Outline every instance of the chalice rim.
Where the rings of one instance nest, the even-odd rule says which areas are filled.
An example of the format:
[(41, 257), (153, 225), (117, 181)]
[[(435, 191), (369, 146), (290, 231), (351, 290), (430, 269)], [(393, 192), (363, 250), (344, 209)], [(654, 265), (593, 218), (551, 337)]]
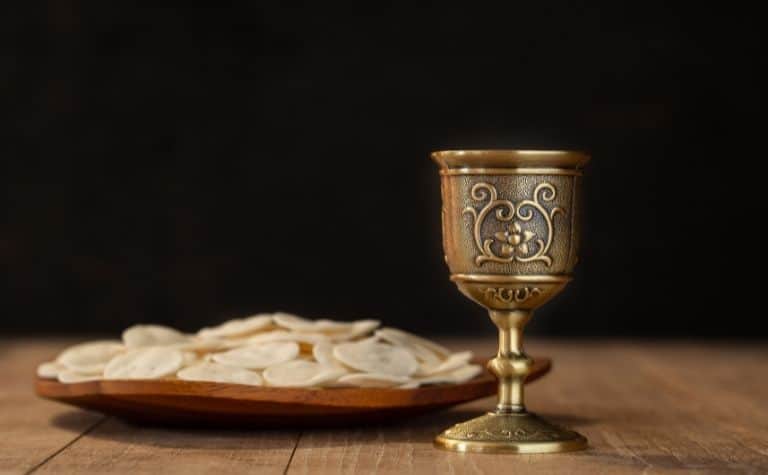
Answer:
[(586, 165), (591, 158), (586, 152), (575, 150), (543, 150), (521, 149), (469, 149), (467, 150), (439, 150), (431, 153), (431, 157), (442, 169), (473, 168), (522, 168), (535, 167), (579, 169)]

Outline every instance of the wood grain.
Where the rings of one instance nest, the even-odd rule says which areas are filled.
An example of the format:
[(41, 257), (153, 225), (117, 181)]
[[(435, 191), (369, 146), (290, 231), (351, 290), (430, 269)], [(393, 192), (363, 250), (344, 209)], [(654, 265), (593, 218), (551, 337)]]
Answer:
[(136, 426), (111, 418), (42, 466), (38, 472), (47, 473), (152, 474), (156, 473), (207, 474), (253, 473), (264, 474), (283, 473), (290, 459), (299, 435), (298, 431), (274, 430), (265, 431), (203, 430), (179, 430)]
[[(31, 390), (34, 380), (35, 370), (39, 362), (55, 356), (60, 349), (72, 343), (67, 340), (40, 341), (17, 339), (1, 339), (0, 344), (0, 375), (2, 379), (0, 386), (0, 473), (6, 474), (25, 473), (43, 462), (101, 420), (104, 416), (84, 411), (74, 411), (67, 407), (34, 397)], [(60, 424), (51, 423), (58, 420)]]
[[(387, 474), (428, 473), (664, 474), (669, 473), (768, 474), (768, 346), (764, 343), (739, 344), (641, 343), (610, 341), (579, 341), (547, 342), (533, 341), (527, 346), (531, 353), (552, 355), (555, 364), (552, 374), (528, 387), (529, 408), (560, 423), (575, 428), (587, 436), (591, 445), (588, 451), (551, 455), (513, 455), (457, 454), (433, 449), (431, 440), (437, 432), (452, 423), (470, 417), (494, 405), (491, 397), (446, 411), (407, 419), (396, 424), (366, 425), (354, 428), (292, 431), (268, 431), (179, 430), (133, 426), (110, 418), (81, 436), (92, 425), (80, 424), (74, 415), (66, 422), (50, 418), (54, 404), (35, 400), (28, 385), (26, 395), (19, 391), (17, 403), (36, 404), (39, 410), (47, 405), (49, 413), (35, 414), (37, 424), (27, 429), (19, 428), (22, 417), (3, 425), (4, 444), (0, 445), (0, 471), (22, 472), (49, 458), (37, 471), (59, 473), (156, 473), (172, 471), (201, 472), (308, 473), (383, 473)], [(30, 353), (45, 353), (45, 344), (36, 343), (27, 349), (14, 349), (14, 361), (3, 360), (6, 369), (21, 366)], [(454, 348), (471, 348), (483, 355), (496, 344), (491, 340), (446, 342)], [(6, 446), (7, 434), (27, 430), (28, 435)], [(3, 406), (4, 415), (12, 414)], [(27, 454), (23, 461), (18, 452)]]

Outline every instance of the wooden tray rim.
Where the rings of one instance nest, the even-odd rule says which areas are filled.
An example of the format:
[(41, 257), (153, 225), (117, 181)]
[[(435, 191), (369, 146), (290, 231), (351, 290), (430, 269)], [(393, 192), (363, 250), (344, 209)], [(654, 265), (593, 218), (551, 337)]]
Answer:
[[(410, 389), (390, 388), (279, 388), (236, 384), (174, 380), (100, 380), (65, 384), (52, 379), (36, 378), (35, 389), (38, 396), (59, 401), (99, 395), (121, 398), (134, 396), (149, 397), (193, 397), (269, 403), (277, 403), (350, 408), (377, 408), (409, 407), (421, 405), (432, 405), (457, 401), (457, 392), (475, 396), (482, 393), (493, 394), (497, 382), (491, 373), (484, 372), (473, 380), (461, 384), (428, 386)], [(551, 368), (551, 359), (539, 357), (534, 359), (534, 371), (525, 382), (531, 382), (546, 374)]]

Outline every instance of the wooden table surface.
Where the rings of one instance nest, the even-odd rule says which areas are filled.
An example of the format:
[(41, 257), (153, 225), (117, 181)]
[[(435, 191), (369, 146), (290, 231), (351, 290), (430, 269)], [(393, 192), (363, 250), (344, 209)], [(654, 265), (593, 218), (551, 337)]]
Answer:
[[(494, 405), (492, 397), (439, 413), (397, 422), (392, 425), (329, 430), (187, 430), (141, 427), (37, 398), (33, 393), (32, 382), (36, 364), (50, 358), (72, 341), (53, 340), (1, 339), (0, 348), (0, 473), (217, 473), (365, 473), (562, 473), (566, 474), (647, 473), (768, 473), (768, 343), (634, 343), (626, 341), (530, 341), (528, 353), (554, 357), (554, 372), (530, 386), (527, 392), (529, 408), (559, 423), (572, 427), (589, 437), (590, 449), (581, 452), (549, 455), (509, 455), (457, 454), (433, 449), (432, 437), (451, 423), (474, 416)], [(471, 348), (481, 355), (493, 352), (495, 340), (445, 342), (456, 349)]]

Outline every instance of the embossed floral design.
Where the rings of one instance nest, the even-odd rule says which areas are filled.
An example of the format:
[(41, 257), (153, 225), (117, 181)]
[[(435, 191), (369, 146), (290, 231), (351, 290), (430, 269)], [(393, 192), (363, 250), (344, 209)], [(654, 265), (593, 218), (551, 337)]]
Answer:
[(534, 232), (527, 230), (522, 230), (520, 225), (516, 220), (509, 225), (507, 230), (495, 233), (494, 238), (502, 243), (500, 255), (507, 257), (515, 255), (522, 256), (528, 254), (529, 250), (528, 242), (532, 240), (535, 236)]
[[(558, 213), (564, 214), (565, 210), (560, 207), (545, 208), (544, 203), (554, 201), (557, 193), (553, 184), (546, 182), (539, 183), (533, 190), (531, 198), (515, 202), (505, 199), (500, 199), (496, 187), (492, 184), (484, 182), (474, 183), (470, 191), (470, 196), (473, 201), (484, 203), (479, 210), (470, 205), (463, 210), (463, 214), (469, 214), (473, 220), (473, 235), (476, 247), (481, 252), (475, 259), (476, 265), (482, 265), (486, 262), (506, 263), (542, 261), (549, 267), (552, 263), (552, 258), (547, 254), (553, 242), (553, 219)], [(487, 217), (501, 223), (509, 223), (507, 229), (487, 237), (483, 231), (483, 225)], [(529, 222), (539, 215), (545, 227), (544, 233), (537, 234), (523, 229), (518, 222)], [(497, 254), (493, 243), (502, 243)]]

